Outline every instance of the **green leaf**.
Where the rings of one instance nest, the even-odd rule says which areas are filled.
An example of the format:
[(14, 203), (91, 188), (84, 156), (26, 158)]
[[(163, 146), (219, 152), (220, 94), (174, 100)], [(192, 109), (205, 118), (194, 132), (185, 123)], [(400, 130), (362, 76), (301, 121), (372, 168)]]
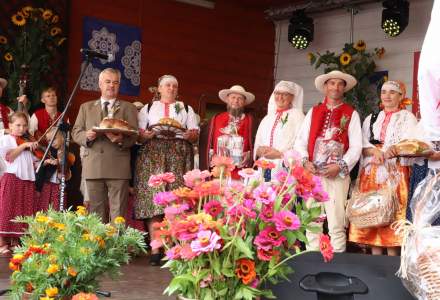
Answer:
[(249, 245), (244, 242), (242, 238), (238, 236), (235, 241), (235, 243), (240, 252), (242, 252), (245, 256), (245, 257), (249, 258), (253, 258), (253, 254), (250, 248), (249, 249)]

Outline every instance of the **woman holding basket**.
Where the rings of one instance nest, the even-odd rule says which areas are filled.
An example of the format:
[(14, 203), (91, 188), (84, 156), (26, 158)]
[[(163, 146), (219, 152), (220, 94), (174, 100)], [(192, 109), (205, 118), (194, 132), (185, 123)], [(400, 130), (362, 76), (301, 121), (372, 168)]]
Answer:
[[(378, 191), (387, 187), (392, 189), (398, 200), (398, 207), (396, 211), (394, 221), (404, 220), (407, 206), (409, 189), (409, 167), (411, 160), (406, 158), (397, 158), (396, 144), (405, 139), (411, 129), (417, 125), (417, 120), (412, 113), (404, 109), (405, 103), (409, 101), (405, 97), (406, 89), (404, 83), (397, 81), (388, 81), (383, 84), (381, 91), (381, 111), (377, 114), (368, 115), (363, 124), (363, 149), (360, 174), (357, 187), (359, 193), (367, 193), (371, 191)], [(383, 248), (387, 248), (387, 254), (391, 256), (397, 255), (402, 241), (401, 236), (396, 235), (391, 225), (358, 229), (354, 224), (350, 224), (349, 235), (349, 241), (369, 246), (371, 247), (373, 255), (382, 255)]]

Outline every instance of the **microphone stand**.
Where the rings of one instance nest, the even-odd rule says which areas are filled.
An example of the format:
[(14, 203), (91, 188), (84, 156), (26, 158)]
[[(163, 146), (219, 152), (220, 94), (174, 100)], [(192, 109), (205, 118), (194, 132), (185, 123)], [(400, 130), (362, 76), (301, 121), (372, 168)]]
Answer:
[(60, 211), (64, 211), (64, 204), (66, 184), (66, 153), (67, 146), (69, 142), (70, 136), (68, 133), (70, 125), (64, 122), (64, 118), (71, 104), (73, 98), (78, 88), (80, 82), (84, 75), (87, 68), (91, 62), (92, 57), (85, 53), (86, 59), (85, 63), (82, 69), (68, 100), (60, 116), (56, 126), (56, 130), (48, 144), (44, 154), (37, 168), (36, 173), (38, 173), (49, 153), (51, 147), (53, 143), (58, 132), (62, 133), (64, 140), (62, 147), (62, 156), (60, 164), (61, 168), (60, 189), (59, 195)]

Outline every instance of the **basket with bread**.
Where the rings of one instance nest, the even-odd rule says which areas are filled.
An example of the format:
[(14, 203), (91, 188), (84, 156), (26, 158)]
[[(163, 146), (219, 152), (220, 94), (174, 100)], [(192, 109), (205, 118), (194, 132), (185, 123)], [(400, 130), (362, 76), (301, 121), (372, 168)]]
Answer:
[(422, 141), (415, 139), (405, 139), (394, 145), (395, 148), (398, 156), (405, 157), (423, 157), (428, 156), (433, 153), (433, 151), (431, 147), (426, 143)]
[(113, 133), (117, 134), (121, 133), (125, 135), (135, 135), (139, 132), (132, 127), (124, 120), (112, 118), (105, 118), (100, 122), (99, 127), (93, 127), (92, 131), (103, 133)]
[(177, 120), (167, 117), (165, 117), (160, 119), (158, 123), (150, 126), (147, 129), (155, 132), (155, 136), (159, 138), (183, 138), (183, 135), (185, 131), (185, 129)]
[(395, 225), (396, 233), (402, 233), (403, 237), (401, 259), (401, 266), (398, 272), (399, 277), (401, 277), (405, 286), (417, 299), (426, 300), (436, 300), (440, 299), (440, 226), (435, 225), (434, 221), (438, 219), (440, 214), (440, 173), (435, 175), (430, 174), (420, 183), (416, 189), (410, 205), (413, 217), (413, 223), (408, 222)]

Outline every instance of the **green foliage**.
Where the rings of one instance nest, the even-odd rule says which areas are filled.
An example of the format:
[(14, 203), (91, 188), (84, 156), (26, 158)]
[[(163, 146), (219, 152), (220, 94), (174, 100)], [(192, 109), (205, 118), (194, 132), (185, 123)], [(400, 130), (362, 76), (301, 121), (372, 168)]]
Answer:
[(0, 49), (3, 54), (0, 58), (8, 77), (8, 89), (10, 105), (15, 108), (17, 101), (12, 101), (19, 93), (19, 82), (25, 73), (28, 74), (26, 94), (32, 102), (31, 107), (33, 109), (39, 104), (41, 91), (48, 85), (44, 77), (51, 72), (52, 68), (51, 63), (58, 48), (62, 46), (66, 38), (62, 36), (62, 32), (59, 26), (59, 16), (55, 14), (49, 9), (37, 8), (26, 6), (11, 17), (13, 29), (9, 35), (9, 39), (6, 35), (0, 35)]
[(132, 228), (126, 228), (122, 217), (116, 218), (115, 225), (103, 224), (97, 214), (88, 214), (81, 206), (77, 212), (59, 212), (51, 209), (46, 213), (39, 213), (34, 217), (18, 218), (18, 221), (28, 224), (28, 234), (22, 237), (21, 241), (22, 245), (15, 250), (9, 267), (14, 270), (11, 279), (11, 297), (15, 300), (21, 299), (24, 292), (32, 292), (31, 299), (38, 299), (47, 294), (46, 289), (51, 288), (58, 288), (57, 297), (71, 296), (81, 292), (95, 292), (99, 285), (98, 277), (105, 273), (113, 278), (118, 275), (120, 266), (129, 262), (130, 257), (129, 250), (133, 253), (144, 251), (145, 245), (143, 234)]
[(375, 80), (373, 77), (376, 67), (375, 58), (382, 58), (385, 52), (384, 48), (375, 48), (373, 52), (368, 52), (364, 41), (361, 40), (356, 43), (346, 43), (343, 48), (341, 53), (327, 51), (323, 54), (319, 53), (308, 53), (309, 62), (317, 69), (323, 66), (325, 74), (336, 69), (352, 75), (358, 80), (357, 85), (350, 91), (345, 94), (345, 101), (355, 107), (362, 119), (369, 115), (378, 105), (379, 102), (378, 87), (387, 79), (385, 78)]

